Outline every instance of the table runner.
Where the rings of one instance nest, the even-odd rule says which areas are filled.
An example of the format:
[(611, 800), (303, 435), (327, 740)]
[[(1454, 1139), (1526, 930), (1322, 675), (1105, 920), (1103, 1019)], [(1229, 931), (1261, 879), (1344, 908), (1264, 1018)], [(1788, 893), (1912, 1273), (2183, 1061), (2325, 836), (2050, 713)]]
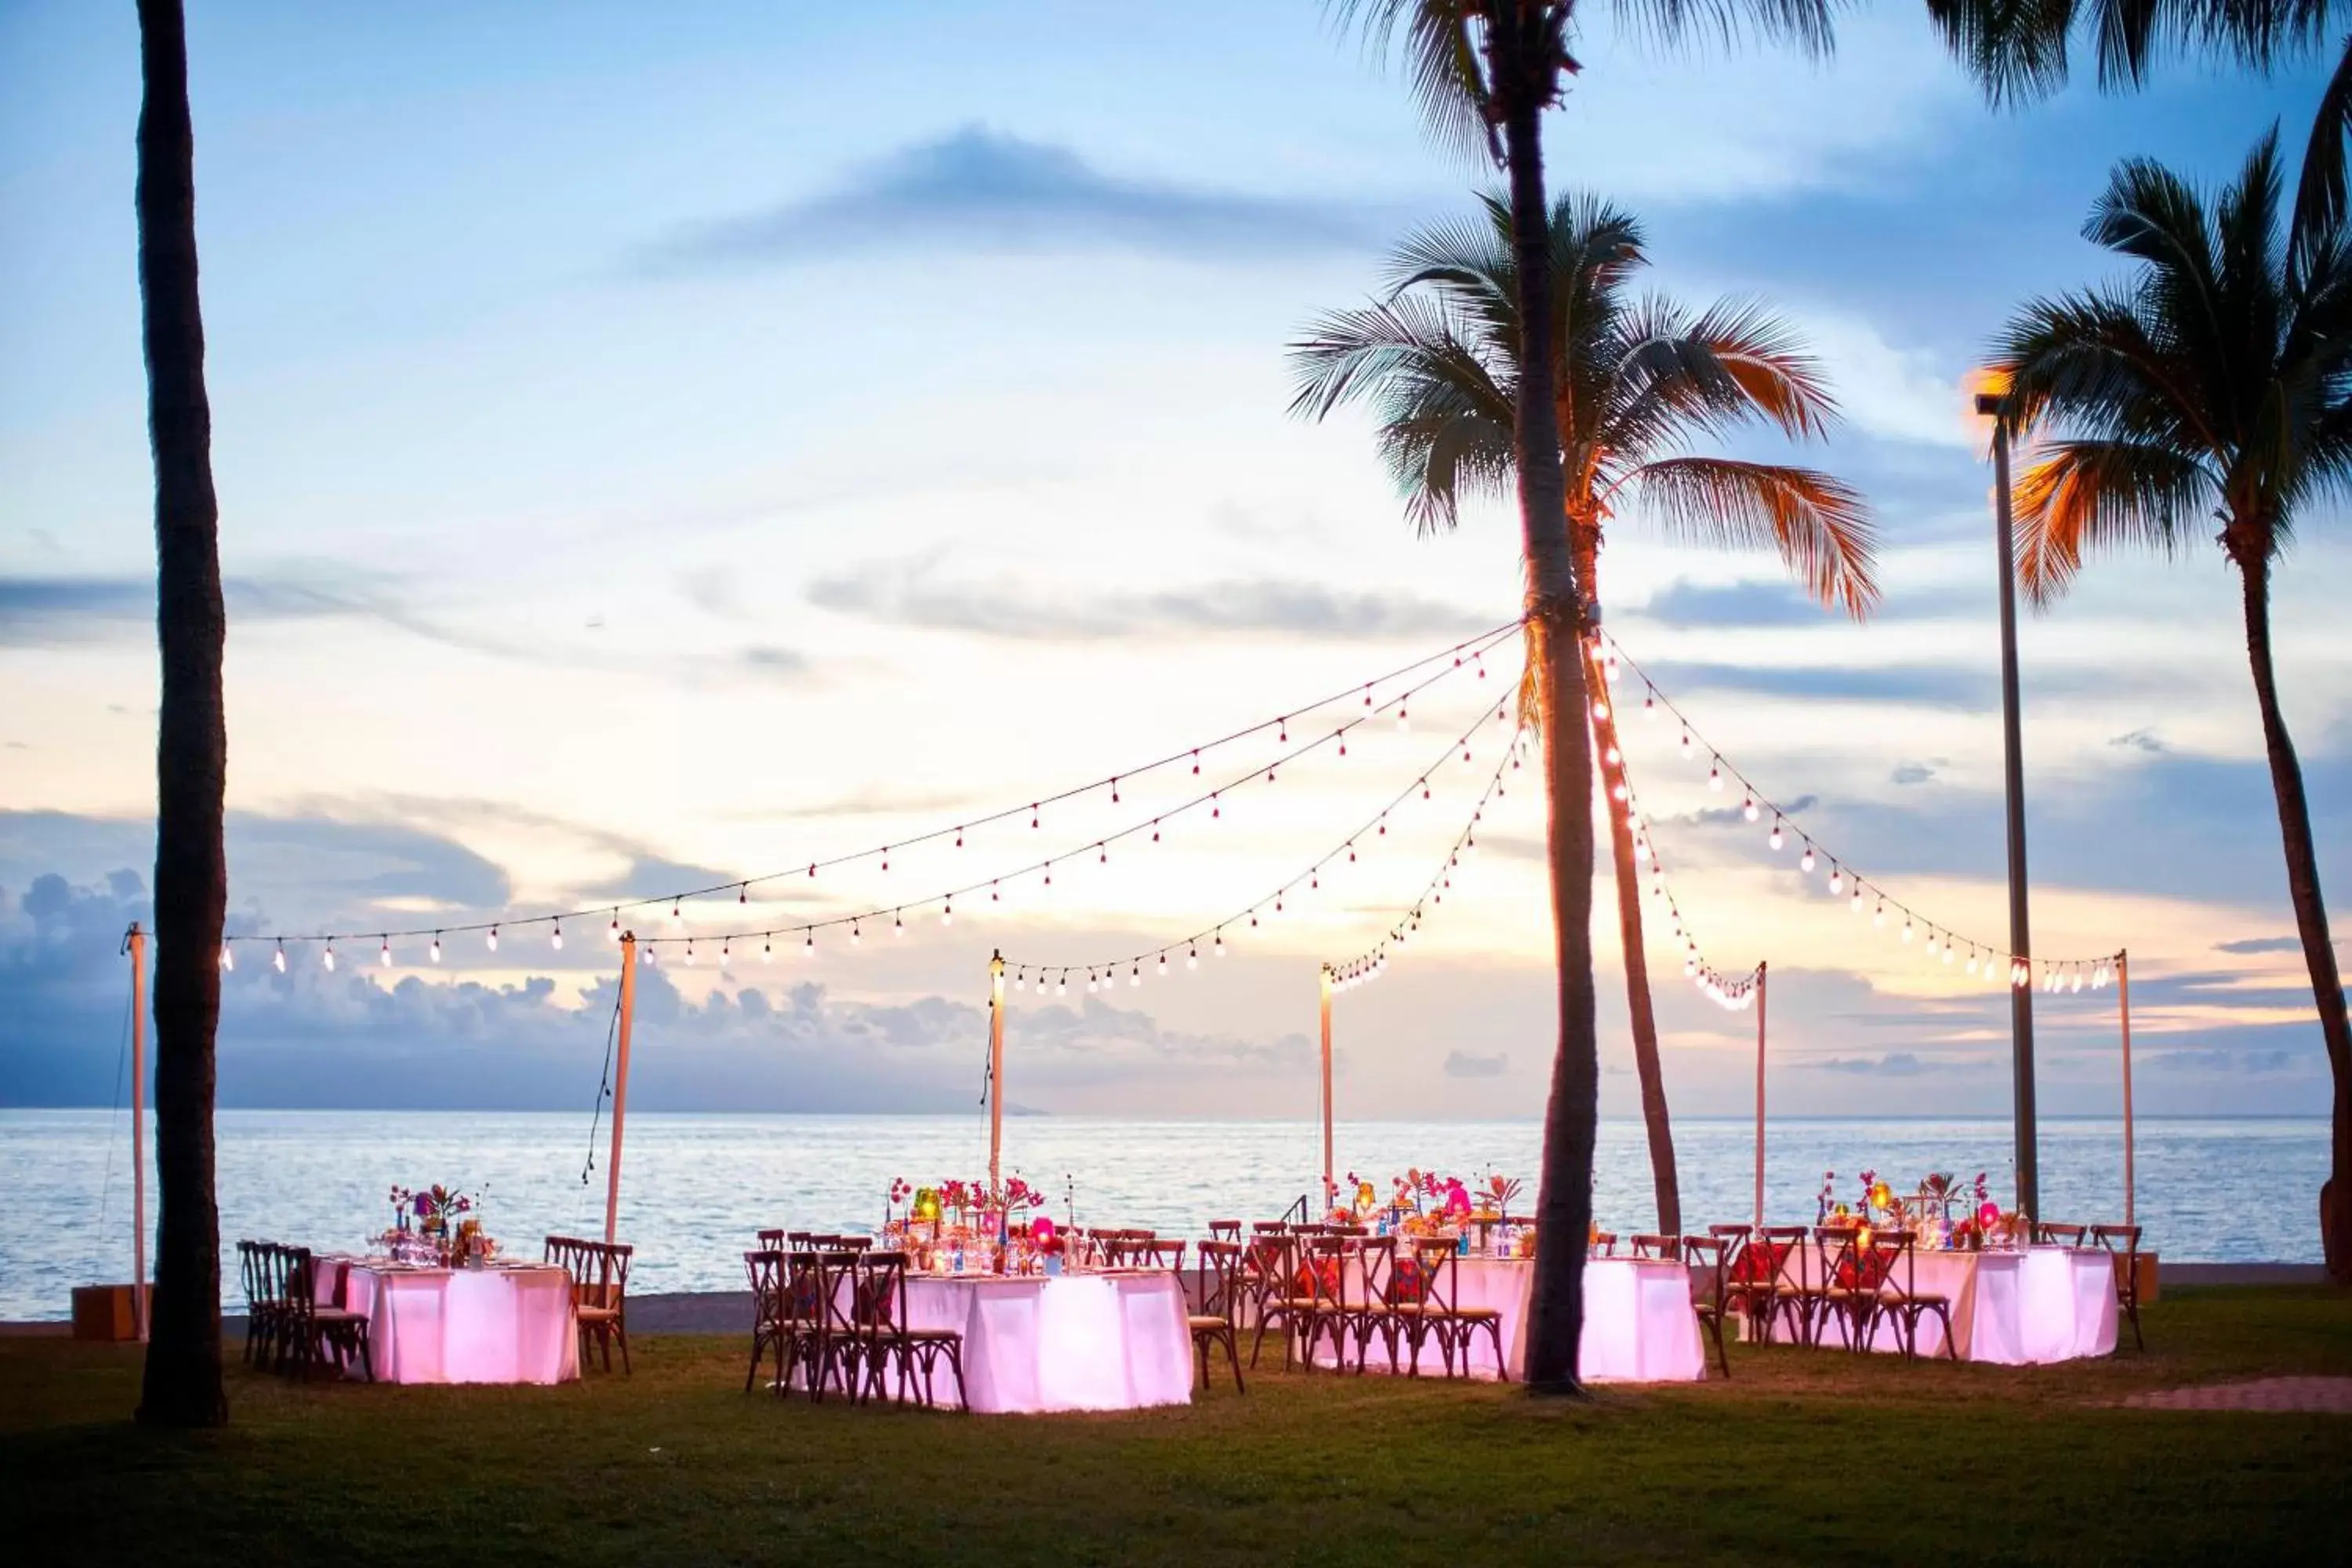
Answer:
[(320, 1259), (314, 1282), (320, 1304), (342, 1306), (367, 1316), (374, 1374), (379, 1382), (400, 1384), (555, 1384), (578, 1378), (576, 1338), (570, 1277), (560, 1268), (530, 1267), (469, 1269), (387, 1268), (345, 1259)]

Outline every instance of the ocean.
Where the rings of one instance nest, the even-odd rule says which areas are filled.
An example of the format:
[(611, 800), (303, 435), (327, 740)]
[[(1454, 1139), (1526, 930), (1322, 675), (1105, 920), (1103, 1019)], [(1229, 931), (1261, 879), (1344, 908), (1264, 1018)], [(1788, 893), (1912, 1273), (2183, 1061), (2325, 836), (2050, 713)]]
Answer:
[[(586, 1113), (224, 1110), (217, 1118), (218, 1190), (223, 1243), (262, 1237), (328, 1250), (360, 1249), (389, 1223), (388, 1189), (442, 1183), (476, 1194), (489, 1233), (533, 1256), (546, 1233), (601, 1235), (608, 1124), (592, 1136)], [(627, 1121), (619, 1233), (636, 1247), (633, 1292), (741, 1289), (741, 1256), (761, 1226), (868, 1231), (879, 1225), (889, 1184), (985, 1175), (988, 1126), (982, 1117), (636, 1114)], [(1053, 1215), (1198, 1237), (1209, 1218), (1271, 1218), (1312, 1186), (1319, 1162), (1318, 1126), (1308, 1121), (1155, 1121), (1016, 1115), (1005, 1121), (1005, 1168), (1051, 1193)], [(2317, 1262), (2316, 1194), (2328, 1163), (2324, 1119), (2147, 1120), (2137, 1124), (2137, 1213), (2148, 1247), (2175, 1260)], [(65, 1318), (72, 1285), (130, 1278), (131, 1188), (127, 1111), (0, 1109), (0, 1321)], [(1969, 1179), (1981, 1170), (2004, 1204), (2011, 1192), (2011, 1132), (2004, 1121), (1788, 1119), (1769, 1126), (1767, 1217), (1810, 1223), (1825, 1171), (1850, 1201), (1866, 1167), (1906, 1191), (1931, 1170)], [(1531, 1207), (1541, 1133), (1537, 1122), (1355, 1121), (1336, 1128), (1336, 1163), (1381, 1187), (1411, 1166), (1473, 1178), (1492, 1172), (1525, 1180)], [(2042, 1123), (2042, 1218), (2092, 1222), (2123, 1217), (2120, 1123), (2065, 1118)], [(1738, 1119), (1685, 1119), (1675, 1126), (1685, 1227), (1747, 1219), (1752, 1205), (1753, 1124)], [(1638, 1121), (1607, 1121), (1601, 1129), (1595, 1205), (1601, 1224), (1628, 1235), (1654, 1226), (1646, 1144)], [(237, 1290), (232, 1251), (224, 1280), (234, 1310)]]

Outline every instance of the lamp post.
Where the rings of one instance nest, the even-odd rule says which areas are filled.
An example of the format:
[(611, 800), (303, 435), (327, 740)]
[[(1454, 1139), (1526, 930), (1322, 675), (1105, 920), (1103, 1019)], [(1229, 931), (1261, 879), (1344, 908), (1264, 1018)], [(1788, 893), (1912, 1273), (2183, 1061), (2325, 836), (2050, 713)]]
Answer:
[(1988, 393), (1976, 395), (1976, 413), (1993, 420), (1992, 446), (1999, 566), (2010, 934), (2012, 962), (2027, 966), (2024, 984), (2011, 977), (2015, 1159), (2018, 1212), (2030, 1216), (2040, 1216), (2026, 847), (2015, 610), (2015, 576), (2010, 457), (2011, 429), (2003, 395)]

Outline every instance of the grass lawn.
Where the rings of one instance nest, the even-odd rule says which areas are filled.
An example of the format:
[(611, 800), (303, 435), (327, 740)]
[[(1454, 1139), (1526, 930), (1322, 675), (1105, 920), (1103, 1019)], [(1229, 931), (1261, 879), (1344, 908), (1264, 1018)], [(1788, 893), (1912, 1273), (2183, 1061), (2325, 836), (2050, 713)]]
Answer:
[(2114, 1408), (2129, 1392), (2288, 1373), (2352, 1374), (2352, 1300), (2321, 1289), (2183, 1291), (2147, 1310), (2148, 1352), (2044, 1370), (1957, 1366), (1778, 1348), (1735, 1347), (1730, 1382), (1603, 1392), (1588, 1404), (1536, 1404), (1514, 1389), (1370, 1377), (1266, 1375), (1181, 1409), (1107, 1416), (975, 1417), (741, 1394), (744, 1342), (686, 1335), (638, 1341), (635, 1372), (551, 1390), (295, 1385), (236, 1368), (228, 1430), (174, 1436), (134, 1428), (137, 1351), (55, 1340), (0, 1339), (0, 1552), (20, 1563), (615, 1563), (825, 1561), (867, 1568), (912, 1561), (1142, 1563), (1676, 1561), (1853, 1562), (2352, 1561), (2352, 1417)]

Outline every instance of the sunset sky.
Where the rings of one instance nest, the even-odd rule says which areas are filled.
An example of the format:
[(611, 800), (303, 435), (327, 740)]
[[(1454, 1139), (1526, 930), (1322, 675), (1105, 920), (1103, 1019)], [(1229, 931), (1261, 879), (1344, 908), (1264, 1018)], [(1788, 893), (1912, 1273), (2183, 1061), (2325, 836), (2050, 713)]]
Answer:
[[(1383, 249), (1489, 179), (1427, 142), (1401, 80), (1303, 1), (877, 4), (193, 8), (198, 207), (229, 637), (231, 931), (295, 935), (509, 921), (781, 871), (974, 820), (1288, 714), (1293, 743), (1361, 714), (1360, 697), (1307, 707), (1511, 619), (1519, 595), (1515, 518), (1490, 507), (1449, 537), (1414, 537), (1359, 416), (1291, 418), (1285, 342), (1378, 287)], [(2299, 144), (2320, 82), (2167, 72), (2147, 94), (1989, 112), (1911, 7), (1843, 16), (1835, 59), (1665, 53), (1592, 29), (1549, 143), (1553, 186), (1601, 192), (1644, 219), (1657, 287), (1693, 301), (1753, 294), (1798, 322), (1829, 369), (1845, 421), (1811, 457), (1865, 491), (1884, 530), (1885, 605), (1861, 627), (1807, 606), (1770, 559), (1678, 549), (1620, 518), (1602, 567), (1611, 632), (1791, 826), (1964, 942), (2005, 939), (1990, 477), (1963, 386), (2018, 301), (2116, 275), (2077, 230), (2116, 159), (2147, 153), (2218, 184), (2275, 119)], [(989, 952), (1055, 968), (1162, 948), (1228, 917), (1229, 956), (1101, 996), (1013, 997), (1007, 1098), (1059, 1113), (1310, 1114), (1317, 963), (1365, 951), (1436, 872), (1510, 734), (1485, 722), (1465, 763), (1446, 743), (1509, 689), (1511, 639), (1389, 721), (1276, 770), (1272, 734), (970, 836), (628, 921), (699, 942), (646, 971), (637, 1092), (646, 1106), (968, 1110), (978, 1092)], [(138, 48), (131, 7), (32, 0), (0, 9), (0, 1104), (107, 1102), (124, 1009), (118, 942), (151, 877), (155, 687), (151, 507), (131, 201)], [(2181, 560), (2114, 559), (2021, 630), (2037, 951), (2074, 957), (2130, 948), (2144, 1111), (2320, 1113), (2326, 1070), (2292, 923), (2231, 579), (2202, 539)], [(1678, 906), (1716, 965), (1770, 964), (1774, 1103), (1792, 1112), (1993, 1113), (2008, 1107), (2006, 995), (1853, 917), (1681, 756), (1675, 723), (1633, 721), (1629, 759)], [(394, 946), (291, 944), (285, 977), (252, 945), (227, 978), (221, 1092), (228, 1104), (582, 1105), (602, 1059), (614, 958), (597, 915), (551, 950), (544, 927)], [(1507, 768), (1470, 860), (1384, 981), (1338, 1004), (1342, 1114), (1517, 1117), (1538, 1110), (1552, 1043), (1538, 790)], [(2280, 674), (2339, 912), (2352, 891), (2352, 647), (2335, 618), (2352, 539), (2331, 514), (2306, 519), (2277, 591)], [(1748, 1107), (1754, 1024), (1695, 994), (1662, 913), (1650, 943), (1674, 1105), (1695, 1114)], [(2118, 1102), (2113, 992), (2038, 999), (2046, 1108), (2105, 1115)], [(909, 903), (1066, 852), (1071, 864), (940, 921), (933, 906), (763, 965), (740, 943), (722, 975), (713, 935)], [(1607, 870), (1598, 896), (1605, 1113), (1634, 1104)], [(1275, 920), (1270, 896), (1428, 772), (1432, 785)], [(1228, 799), (1094, 859), (1096, 841), (1244, 774)]]

